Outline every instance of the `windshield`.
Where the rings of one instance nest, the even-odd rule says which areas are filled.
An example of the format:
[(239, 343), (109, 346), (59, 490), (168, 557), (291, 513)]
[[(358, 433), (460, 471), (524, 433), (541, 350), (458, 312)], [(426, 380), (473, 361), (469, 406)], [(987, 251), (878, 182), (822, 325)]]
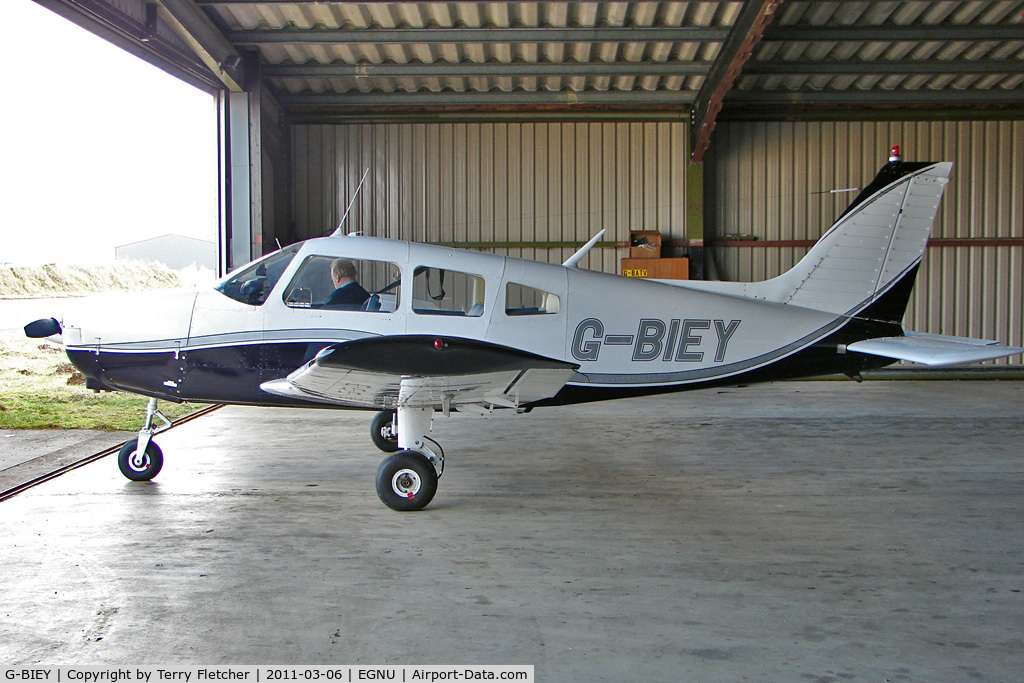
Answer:
[(262, 258), (229, 275), (216, 286), (217, 291), (239, 302), (255, 306), (261, 306), (299, 249), (300, 245), (292, 245)]

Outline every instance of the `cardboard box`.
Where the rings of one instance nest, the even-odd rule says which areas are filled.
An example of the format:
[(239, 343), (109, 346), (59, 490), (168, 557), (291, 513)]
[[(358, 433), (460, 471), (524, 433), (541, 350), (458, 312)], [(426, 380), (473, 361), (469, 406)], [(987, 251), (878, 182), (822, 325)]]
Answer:
[(681, 258), (660, 258), (656, 259), (644, 258), (623, 258), (621, 262), (621, 274), (628, 277), (637, 277), (651, 279), (668, 279), (685, 280), (689, 279), (689, 258), (683, 257)]
[(630, 231), (630, 258), (660, 258), (662, 242), (660, 232), (656, 231)]

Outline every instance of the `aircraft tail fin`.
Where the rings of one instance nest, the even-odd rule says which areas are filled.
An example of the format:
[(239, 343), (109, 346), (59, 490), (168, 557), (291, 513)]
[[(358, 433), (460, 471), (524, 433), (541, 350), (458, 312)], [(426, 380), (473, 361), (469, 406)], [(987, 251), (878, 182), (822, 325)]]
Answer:
[(750, 285), (749, 293), (758, 298), (844, 315), (857, 313), (877, 303), (887, 319), (897, 322), (902, 318), (917, 269), (923, 254), (952, 166), (951, 162), (931, 163), (912, 163), (895, 160), (886, 165), (836, 222), (792, 269), (774, 279)]

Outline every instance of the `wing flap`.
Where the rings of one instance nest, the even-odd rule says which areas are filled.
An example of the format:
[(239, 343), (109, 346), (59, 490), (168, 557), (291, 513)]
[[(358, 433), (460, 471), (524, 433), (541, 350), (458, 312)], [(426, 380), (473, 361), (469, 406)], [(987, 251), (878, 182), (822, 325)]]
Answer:
[(261, 383), (261, 389), (265, 392), (283, 397), (343, 406), (358, 407), (378, 406), (385, 407), (393, 405), (397, 400), (400, 382), (386, 376), (340, 369), (324, 369), (311, 362), (282, 379)]
[(907, 336), (870, 339), (856, 342), (848, 345), (846, 350), (934, 366), (945, 366), (975, 363), (1023, 353), (1024, 348), (1001, 346), (997, 341), (909, 332)]
[(321, 351), (315, 359), (284, 378), (264, 383), (260, 387), (270, 394), (336, 405), (373, 408), (394, 408), (400, 405), (437, 408), (446, 411), (460, 405), (473, 405), (514, 407), (554, 396), (574, 374), (578, 366), (510, 348), (473, 340), (416, 336), (401, 336), (363, 339), (331, 346)]

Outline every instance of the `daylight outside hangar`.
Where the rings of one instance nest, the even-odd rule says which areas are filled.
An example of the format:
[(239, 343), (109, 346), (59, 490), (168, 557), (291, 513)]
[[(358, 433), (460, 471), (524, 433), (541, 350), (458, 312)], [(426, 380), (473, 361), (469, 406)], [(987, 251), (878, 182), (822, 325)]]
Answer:
[[(1020, 347), (1024, 335), (1024, 2), (736, 0), (693, 2), (323, 2), (225, 0), (35, 0), (60, 14), (218, 98), (221, 136), (221, 268), (233, 268), (276, 246), (329, 233), (336, 227), (365, 170), (368, 178), (346, 222), (346, 230), (393, 238), (447, 244), (559, 263), (600, 229), (608, 233), (581, 266), (619, 273), (638, 232), (657, 233), (663, 258), (689, 258), (687, 270), (672, 276), (753, 281), (773, 277), (795, 263), (885, 162), (891, 145), (899, 145), (905, 160), (954, 161), (953, 183), (945, 195), (905, 323), (926, 332), (990, 338)], [(1019, 356), (995, 364), (1021, 364)]]

